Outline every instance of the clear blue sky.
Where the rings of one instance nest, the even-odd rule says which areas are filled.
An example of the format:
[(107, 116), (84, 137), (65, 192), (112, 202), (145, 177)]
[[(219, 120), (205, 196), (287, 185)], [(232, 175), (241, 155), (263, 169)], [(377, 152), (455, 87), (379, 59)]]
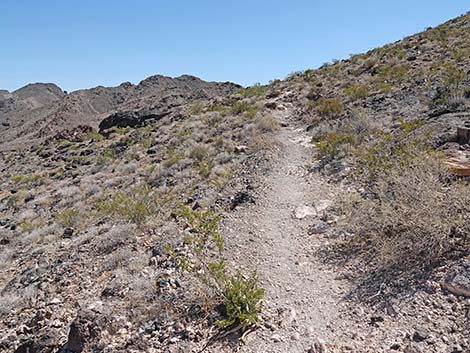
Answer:
[(186, 0), (0, 0), (0, 88), (13, 90), (31, 82), (54, 82), (68, 91), (100, 85), (116, 85), (124, 81), (136, 83), (150, 75), (157, 74), (176, 76), (187, 73), (209, 80), (234, 81), (245, 85), (284, 77), (292, 71), (316, 67), (334, 58), (343, 58), (399, 39), (462, 14), (470, 9), (469, 0), (270, 0)]

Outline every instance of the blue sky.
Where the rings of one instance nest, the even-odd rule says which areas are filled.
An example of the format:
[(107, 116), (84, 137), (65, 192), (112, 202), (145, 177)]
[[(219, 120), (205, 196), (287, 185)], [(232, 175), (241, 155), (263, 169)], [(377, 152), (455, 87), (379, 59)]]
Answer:
[(55, 82), (67, 91), (99, 85), (112, 86), (125, 81), (138, 82), (146, 77), (157, 73), (172, 76), (191, 74), (207, 80), (232, 81), (246, 85), (284, 77), (293, 71), (316, 67), (334, 58), (343, 58), (399, 39), (462, 14), (470, 9), (469, 0), (396, 0), (392, 1), (346, 0), (263, 0), (239, 0), (235, 1), (211, 0), (26, 0), (0, 0), (0, 27), (1, 41), (0, 64), (0, 88), (14, 90), (30, 82)]

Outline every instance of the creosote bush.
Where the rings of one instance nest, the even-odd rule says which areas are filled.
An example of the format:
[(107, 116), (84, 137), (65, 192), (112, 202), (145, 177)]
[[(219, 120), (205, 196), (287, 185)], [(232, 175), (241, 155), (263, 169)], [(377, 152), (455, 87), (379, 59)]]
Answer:
[(436, 156), (417, 149), (414, 154), (404, 156), (396, 153), (387, 163), (387, 168), (377, 171), (376, 180), (366, 191), (373, 196), (365, 198), (358, 195), (341, 203), (346, 216), (345, 223), (356, 235), (355, 242), (361, 242), (365, 249), (369, 249), (381, 268), (400, 268), (404, 270), (420, 270), (424, 267), (439, 263), (443, 259), (457, 253), (464, 254), (470, 246), (470, 196), (468, 183), (449, 181), (446, 168)]
[(340, 100), (341, 99), (335, 98), (326, 98), (322, 97), (316, 101), (315, 104), (315, 109), (318, 114), (322, 116), (329, 117), (335, 117), (341, 114), (344, 110), (343, 105)]
[[(222, 254), (224, 247), (224, 240), (218, 229), (219, 216), (208, 210), (193, 210), (189, 207), (180, 205), (176, 211), (177, 216), (184, 221), (187, 227), (187, 231), (183, 240), (189, 247), (194, 259), (190, 262), (186, 257), (178, 257), (177, 259), (184, 269), (198, 274), (198, 278), (206, 285), (215, 290), (223, 300), (227, 315), (226, 319), (217, 322), (218, 326), (225, 327), (236, 325), (244, 330), (258, 322), (264, 296), (264, 290), (259, 287), (256, 272), (246, 276), (238, 268), (235, 275), (231, 274), (227, 268)], [(167, 244), (166, 249), (169, 254), (175, 256), (173, 249)]]
[(55, 219), (56, 223), (62, 226), (67, 227), (73, 227), (79, 222), (80, 218), (80, 211), (74, 208), (68, 208), (61, 211), (56, 214)]
[(165, 201), (165, 198), (159, 195), (149, 186), (145, 185), (140, 187), (134, 187), (128, 190), (122, 191), (117, 191), (107, 199), (97, 202), (96, 206), (98, 214), (119, 221), (123, 221), (140, 225), (144, 224), (147, 220), (149, 218), (158, 216), (162, 205)]
[(315, 158), (324, 162), (329, 162), (333, 160), (341, 151), (343, 146), (347, 144), (354, 144), (355, 138), (351, 133), (348, 132), (332, 131), (327, 133), (317, 135), (312, 139), (312, 143), (316, 146), (316, 153)]
[(233, 114), (240, 114), (244, 113), (247, 117), (252, 118), (257, 114), (258, 108), (255, 106), (245, 101), (237, 101), (232, 104), (232, 105), (231, 109)]
[(265, 96), (268, 86), (266, 86), (262, 85), (258, 83), (251, 86), (237, 90), (237, 94), (238, 93), (245, 97), (261, 97)]
[(361, 84), (357, 84), (357, 85), (354, 84), (349, 86), (344, 89), (345, 94), (349, 96), (351, 100), (355, 101), (364, 98), (368, 95), (369, 91), (369, 87), (366, 85)]
[(438, 152), (430, 149), (426, 142), (428, 136), (417, 136), (416, 131), (422, 124), (421, 120), (403, 121), (395, 132), (381, 132), (375, 135), (374, 141), (358, 152), (354, 175), (361, 182), (363, 192), (345, 195), (339, 204), (345, 216), (344, 223), (355, 235), (350, 242), (355, 245), (360, 244), (363, 250), (363, 255), (373, 260), (378, 268), (384, 269), (410, 271), (419, 271), (437, 264), (446, 258), (467, 252), (470, 245), (470, 195), (468, 182), (452, 180)]

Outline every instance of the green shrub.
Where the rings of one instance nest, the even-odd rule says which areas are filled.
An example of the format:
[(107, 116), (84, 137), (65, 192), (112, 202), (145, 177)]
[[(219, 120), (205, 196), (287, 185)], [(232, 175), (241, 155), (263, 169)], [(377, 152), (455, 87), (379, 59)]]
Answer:
[(361, 84), (357, 84), (357, 85), (353, 84), (344, 89), (345, 94), (349, 96), (351, 100), (355, 101), (356, 100), (361, 99), (367, 96), (369, 92), (369, 87), (366, 85)]
[(375, 79), (377, 83), (383, 83), (398, 82), (402, 81), (405, 76), (409, 70), (409, 66), (406, 64), (398, 64), (394, 65), (390, 64), (385, 64), (380, 66), (375, 69), (376, 75)]
[[(219, 216), (208, 210), (193, 210), (186, 206), (180, 205), (175, 213), (185, 222), (189, 231), (183, 240), (189, 246), (194, 263), (189, 267), (189, 258), (181, 257), (177, 258), (184, 269), (193, 271), (198, 274), (198, 278), (205, 284), (216, 290), (223, 300), (227, 315), (226, 319), (221, 320), (216, 323), (223, 328), (233, 325), (238, 325), (244, 330), (258, 322), (264, 296), (264, 290), (259, 285), (256, 273), (252, 273), (248, 276), (243, 275), (239, 269), (235, 275), (231, 275), (227, 269), (222, 254), (224, 247), (224, 240), (218, 229)], [(175, 255), (173, 249), (167, 245), (167, 252), (171, 255)], [(201, 270), (205, 273), (201, 276)]]
[(215, 166), (215, 163), (210, 161), (199, 161), (195, 166), (195, 168), (200, 176), (206, 179), (210, 176), (212, 171)]
[(190, 158), (200, 162), (207, 158), (209, 154), (209, 149), (207, 145), (203, 144), (197, 144), (193, 146), (190, 152)]
[(240, 89), (236, 92), (247, 98), (248, 97), (261, 97), (265, 96), (268, 86), (265, 86), (258, 83), (255, 84), (255, 85), (248, 87)]
[(80, 220), (80, 211), (76, 209), (72, 208), (62, 210), (55, 215), (55, 222), (60, 225), (64, 227), (73, 227), (77, 225)]
[(27, 174), (25, 175), (15, 175), (10, 178), (11, 182), (16, 186), (37, 186), (41, 184), (42, 183), (42, 179), (40, 175), (36, 174)]
[(324, 162), (328, 162), (333, 160), (340, 152), (343, 145), (348, 144), (354, 144), (355, 140), (354, 136), (348, 132), (343, 132), (333, 131), (326, 133), (317, 135), (312, 139), (312, 143), (316, 145), (316, 158)]
[(167, 154), (166, 158), (162, 163), (163, 167), (168, 168), (172, 167), (174, 165), (180, 161), (182, 157), (181, 154), (178, 153), (173, 150), (175, 149), (169, 148), (167, 152)]
[(105, 140), (105, 137), (101, 134), (97, 132), (90, 132), (86, 137), (87, 139), (92, 140), (96, 142), (99, 142)]
[(240, 114), (244, 113), (247, 117), (252, 118), (257, 114), (258, 108), (255, 106), (245, 101), (240, 101), (240, 100), (233, 103), (231, 109), (233, 114)]
[(442, 78), (441, 80), (444, 86), (445, 87), (451, 89), (455, 89), (459, 84), (465, 77), (465, 72), (462, 70), (457, 68), (454, 64), (450, 63), (446, 63), (441, 66), (442, 73)]
[(340, 115), (343, 111), (344, 109), (340, 99), (336, 98), (327, 98), (321, 97), (321, 98), (317, 100), (314, 104), (316, 112), (320, 115), (323, 116), (330, 117), (334, 117)]
[(123, 221), (141, 225), (145, 223), (150, 217), (158, 217), (163, 201), (152, 188), (146, 185), (141, 187), (135, 187), (125, 191), (118, 191), (111, 195), (105, 200), (97, 202), (96, 206), (98, 215), (100, 216), (109, 217), (117, 221)]
[(188, 107), (188, 113), (191, 115), (199, 115), (203, 112), (204, 106), (204, 104), (203, 103), (198, 101), (199, 102), (195, 102)]
[(449, 181), (447, 169), (436, 154), (427, 152), (419, 147), (407, 147), (406, 154), (395, 153), (387, 157), (387, 168), (379, 170), (375, 182), (364, 184), (366, 193), (374, 197), (348, 196), (339, 203), (345, 215), (345, 223), (354, 233), (353, 243), (361, 244), (362, 254), (372, 260), (378, 268), (397, 269), (408, 271), (418, 271), (438, 263), (448, 257), (467, 253), (470, 246), (470, 196), (468, 183)]

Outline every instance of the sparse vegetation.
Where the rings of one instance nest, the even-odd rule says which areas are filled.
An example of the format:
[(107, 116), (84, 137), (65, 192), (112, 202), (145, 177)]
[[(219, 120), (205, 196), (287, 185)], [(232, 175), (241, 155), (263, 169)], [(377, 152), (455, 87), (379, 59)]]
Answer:
[(55, 215), (55, 219), (56, 223), (64, 227), (74, 227), (79, 222), (80, 218), (80, 211), (76, 209), (72, 208), (68, 208), (59, 212)]
[[(259, 286), (256, 273), (246, 276), (238, 269), (235, 275), (230, 274), (226, 267), (225, 260), (222, 254), (224, 247), (224, 240), (218, 229), (219, 217), (210, 211), (204, 210), (193, 210), (185, 206), (179, 206), (177, 213), (188, 227), (184, 242), (191, 247), (191, 252), (196, 261), (192, 264), (187, 257), (177, 258), (184, 268), (200, 275), (198, 276), (202, 282), (215, 289), (223, 299), (227, 317), (217, 322), (218, 326), (225, 327), (238, 325), (244, 330), (258, 322), (261, 309), (261, 305), (264, 295), (264, 290)], [(171, 246), (167, 245), (167, 250), (171, 255), (175, 254)]]
[(355, 101), (363, 98), (367, 96), (369, 92), (369, 88), (367, 85), (361, 84), (352, 84), (354, 85), (350, 85), (344, 89), (345, 94), (349, 96), (351, 100)]
[(252, 104), (242, 100), (238, 100), (240, 101), (235, 101), (232, 105), (231, 109), (234, 114), (239, 114), (243, 113), (249, 118), (253, 118), (256, 114), (258, 110), (258, 108)]
[(343, 112), (344, 108), (339, 98), (326, 98), (322, 97), (316, 101), (315, 104), (315, 109), (317, 113), (321, 116), (328, 117), (335, 117), (339, 115)]
[(247, 98), (248, 97), (261, 97), (265, 96), (268, 86), (260, 85), (262, 84), (257, 83), (255, 85), (240, 89), (236, 92)]
[(158, 195), (150, 186), (143, 186), (130, 188), (129, 190), (117, 191), (104, 200), (98, 201), (96, 205), (97, 211), (99, 216), (109, 217), (114, 220), (120, 222), (127, 222), (139, 225), (143, 225), (148, 219), (158, 217), (162, 206), (165, 200), (164, 196)]

